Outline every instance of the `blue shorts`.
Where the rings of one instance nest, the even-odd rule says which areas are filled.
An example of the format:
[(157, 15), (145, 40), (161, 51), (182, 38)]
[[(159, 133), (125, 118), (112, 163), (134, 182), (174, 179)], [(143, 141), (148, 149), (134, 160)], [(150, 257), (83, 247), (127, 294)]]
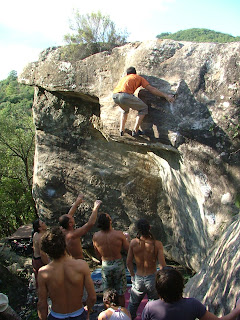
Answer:
[(83, 308), (80, 309), (74, 312), (65, 314), (57, 313), (51, 310), (50, 314), (49, 314), (47, 319), (50, 320), (56, 320), (60, 319), (65, 320), (86, 320), (87, 318), (87, 311)]
[(141, 302), (145, 295), (146, 293), (148, 297), (148, 300), (157, 300), (159, 297), (155, 287), (155, 280), (156, 276), (157, 275), (153, 274), (146, 276), (140, 276), (135, 274), (134, 281), (133, 280), (132, 285), (129, 302), (128, 309), (130, 313), (133, 320), (137, 315), (137, 310)]

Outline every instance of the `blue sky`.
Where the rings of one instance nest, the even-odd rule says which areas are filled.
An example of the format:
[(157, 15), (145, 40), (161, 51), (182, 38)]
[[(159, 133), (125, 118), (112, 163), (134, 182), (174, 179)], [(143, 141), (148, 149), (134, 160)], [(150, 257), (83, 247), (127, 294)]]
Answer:
[(63, 36), (69, 32), (69, 21), (73, 16), (73, 9), (77, 9), (83, 14), (99, 10), (104, 14), (109, 14), (111, 19), (115, 22), (118, 27), (122, 29), (126, 28), (130, 35), (128, 41), (142, 41), (154, 39), (156, 35), (165, 32), (174, 32), (191, 28), (205, 28), (221, 32), (230, 34), (234, 36), (240, 36), (240, 0), (203, 0), (199, 1), (189, 0), (152, 0), (149, 2), (123, 0), (119, 1), (105, 0), (98, 1), (94, 0), (89, 0), (85, 2), (77, 0), (68, 0), (64, 2), (53, 0), (42, 0), (38, 2), (30, 0), (7, 0), (2, 4), (0, 12), (0, 47), (1, 51), (0, 66), (0, 80), (5, 79), (11, 70), (16, 70), (19, 74), (28, 63), (38, 60), (38, 56), (41, 51), (52, 46), (64, 45)]

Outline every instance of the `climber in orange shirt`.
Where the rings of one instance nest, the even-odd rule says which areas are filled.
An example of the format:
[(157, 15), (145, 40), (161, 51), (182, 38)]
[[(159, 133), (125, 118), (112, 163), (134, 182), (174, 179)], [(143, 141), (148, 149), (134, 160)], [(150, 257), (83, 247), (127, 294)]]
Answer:
[(128, 115), (130, 107), (131, 108), (138, 111), (138, 114), (136, 118), (136, 122), (134, 128), (132, 132), (132, 136), (138, 136), (144, 133), (138, 129), (147, 113), (148, 115), (148, 106), (140, 99), (134, 95), (135, 90), (141, 86), (146, 89), (153, 94), (160, 97), (164, 97), (168, 102), (174, 102), (174, 96), (166, 94), (162, 92), (156, 88), (150, 85), (148, 81), (142, 77), (136, 74), (136, 69), (133, 67), (129, 67), (127, 70), (127, 75), (121, 79), (116, 87), (113, 92), (113, 99), (116, 104), (120, 106), (122, 110), (121, 114), (120, 125), (120, 135), (122, 136), (124, 135), (125, 125)]

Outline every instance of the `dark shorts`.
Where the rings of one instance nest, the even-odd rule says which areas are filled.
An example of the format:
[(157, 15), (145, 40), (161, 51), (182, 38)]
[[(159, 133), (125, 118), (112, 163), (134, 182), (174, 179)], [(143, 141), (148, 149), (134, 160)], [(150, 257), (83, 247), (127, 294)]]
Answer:
[(74, 312), (66, 314), (62, 314), (54, 312), (51, 310), (50, 314), (49, 314), (47, 319), (50, 320), (56, 320), (60, 319), (65, 320), (86, 320), (87, 318), (87, 311), (83, 308), (80, 309)]
[(110, 288), (115, 289), (119, 295), (124, 295), (126, 291), (127, 287), (127, 283), (125, 267), (123, 260), (124, 259), (115, 259), (117, 260), (107, 261), (102, 261), (102, 279), (103, 291)]
[(140, 99), (134, 95), (126, 93), (114, 93), (113, 95), (113, 99), (115, 103), (121, 107), (123, 113), (129, 113), (129, 110), (130, 108), (138, 111), (138, 115), (144, 115), (148, 114), (148, 106)]
[(33, 256), (32, 260), (32, 264), (35, 277), (36, 282), (36, 286), (38, 289), (38, 284), (37, 279), (38, 271), (43, 265), (44, 267), (44, 264), (41, 259), (41, 257), (35, 258)]

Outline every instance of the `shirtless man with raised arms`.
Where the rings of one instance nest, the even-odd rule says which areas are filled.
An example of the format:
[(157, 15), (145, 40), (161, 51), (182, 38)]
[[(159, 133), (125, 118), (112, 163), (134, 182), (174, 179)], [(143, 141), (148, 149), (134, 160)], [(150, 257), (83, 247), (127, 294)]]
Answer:
[[(150, 231), (150, 226), (147, 220), (141, 218), (137, 223), (137, 228), (138, 230), (137, 237), (130, 242), (130, 245), (127, 258), (127, 266), (130, 273), (132, 281), (132, 285), (129, 304), (128, 308), (130, 312), (132, 319), (136, 319), (136, 313), (139, 306), (146, 293), (149, 299), (158, 299), (158, 294), (155, 288), (155, 277), (157, 270), (157, 262), (158, 260), (160, 270), (166, 265), (165, 260), (163, 252), (163, 247), (162, 243), (154, 238)], [(135, 274), (133, 263), (133, 259), (135, 259), (136, 267), (136, 272)]]
[[(84, 320), (88, 318), (89, 312), (93, 306), (96, 300), (96, 295), (93, 282), (91, 278), (90, 271), (87, 262), (81, 259), (75, 259), (67, 254), (66, 247), (65, 237), (60, 227), (55, 227), (50, 231), (46, 232), (42, 239), (42, 250), (48, 254), (52, 261), (47, 265), (40, 268), (38, 275), (39, 290), (38, 291), (38, 315), (40, 320), (70, 319), (75, 320)], [(88, 294), (88, 297), (85, 308), (82, 303), (83, 289), (85, 287)], [(47, 301), (48, 297), (52, 300), (52, 305), (50, 314), (48, 316), (48, 305)]]
[(93, 243), (97, 256), (102, 259), (102, 276), (103, 292), (107, 289), (111, 288), (116, 290), (119, 296), (119, 303), (123, 308), (125, 305), (125, 300), (124, 296), (127, 286), (125, 267), (122, 257), (121, 252), (122, 248), (123, 249), (128, 252), (129, 243), (122, 231), (113, 230), (111, 217), (107, 213), (103, 213), (99, 215), (98, 222), (98, 226), (101, 230), (97, 232), (93, 235)]
[(75, 230), (75, 222), (74, 215), (78, 207), (83, 201), (83, 195), (80, 193), (76, 200), (67, 214), (62, 215), (59, 219), (60, 226), (63, 228), (63, 232), (65, 233), (67, 249), (70, 254), (76, 259), (83, 259), (83, 254), (81, 242), (81, 237), (85, 235), (94, 225), (97, 219), (98, 209), (102, 202), (101, 200), (96, 200), (93, 208), (92, 213), (87, 223), (80, 227)]

